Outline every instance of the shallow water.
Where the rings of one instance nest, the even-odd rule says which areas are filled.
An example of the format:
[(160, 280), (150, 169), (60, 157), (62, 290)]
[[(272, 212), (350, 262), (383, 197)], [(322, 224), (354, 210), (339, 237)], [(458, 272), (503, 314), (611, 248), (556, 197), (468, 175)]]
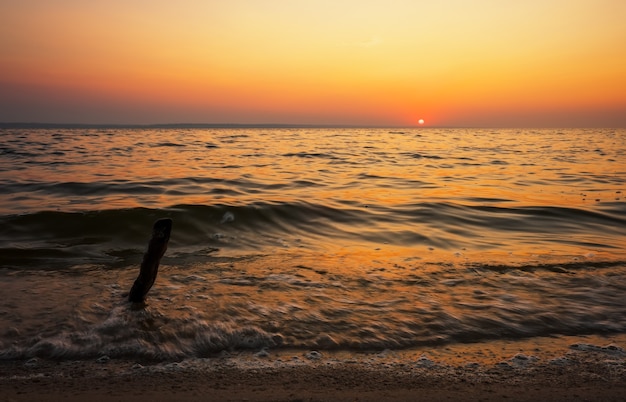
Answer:
[[(0, 151), (0, 277), (4, 292), (0, 306), (0, 356), (6, 359), (33, 357), (90, 358), (100, 355), (165, 359), (205, 356), (232, 349), (303, 348), (344, 350), (367, 349), (401, 349), (422, 345), (558, 335), (626, 333), (626, 209), (626, 130), (606, 130), (310, 129), (112, 130), (3, 130)], [(124, 297), (136, 275), (154, 219), (167, 216), (175, 220), (170, 244), (145, 309), (131, 309)]]

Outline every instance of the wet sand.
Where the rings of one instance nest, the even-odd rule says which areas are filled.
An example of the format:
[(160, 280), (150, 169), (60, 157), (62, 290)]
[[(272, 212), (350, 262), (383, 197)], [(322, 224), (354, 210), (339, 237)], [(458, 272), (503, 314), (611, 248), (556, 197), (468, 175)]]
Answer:
[(622, 347), (624, 339), (622, 335), (610, 338), (580, 337), (546, 338), (523, 342), (498, 341), (478, 344), (445, 346), (407, 351), (383, 351), (358, 353), (302, 351), (268, 351), (225, 354), (213, 358), (186, 360), (181, 362), (155, 363), (109, 359), (105, 356), (95, 361), (72, 361), (58, 362), (40, 359), (26, 361), (0, 362), (0, 393), (2, 401), (58, 400), (81, 401), (181, 401), (204, 400), (261, 401), (349, 401), (413, 400), (436, 401), (452, 400), (511, 401), (622, 401), (626, 399), (626, 353)]

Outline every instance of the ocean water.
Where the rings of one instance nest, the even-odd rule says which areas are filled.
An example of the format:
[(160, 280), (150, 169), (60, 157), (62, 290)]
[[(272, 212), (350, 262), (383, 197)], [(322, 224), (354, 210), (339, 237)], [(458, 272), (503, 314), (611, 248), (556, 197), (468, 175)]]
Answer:
[[(3, 129), (0, 137), (0, 359), (52, 358), (56, 359), (133, 358), (165, 360), (213, 356), (225, 351), (286, 349), (345, 350), (405, 349), (420, 346), (566, 335), (626, 334), (626, 130), (360, 129), (245, 129)], [(172, 238), (145, 306), (131, 306), (126, 299), (147, 246), (153, 222), (162, 216), (173, 219)]]

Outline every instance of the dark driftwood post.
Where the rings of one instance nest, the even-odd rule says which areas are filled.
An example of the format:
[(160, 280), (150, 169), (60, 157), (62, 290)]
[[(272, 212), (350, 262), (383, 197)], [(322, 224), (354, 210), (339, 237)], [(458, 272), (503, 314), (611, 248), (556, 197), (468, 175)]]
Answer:
[(152, 234), (146, 253), (144, 255), (139, 274), (130, 291), (129, 297), (129, 301), (135, 303), (140, 303), (144, 301), (148, 292), (153, 285), (157, 275), (160, 261), (166, 250), (172, 227), (172, 220), (168, 218), (158, 219), (154, 224)]

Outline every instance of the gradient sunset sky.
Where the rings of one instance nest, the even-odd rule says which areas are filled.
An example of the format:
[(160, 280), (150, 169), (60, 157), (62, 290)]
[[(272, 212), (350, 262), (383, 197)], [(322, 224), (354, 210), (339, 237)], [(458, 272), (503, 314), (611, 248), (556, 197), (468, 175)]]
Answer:
[(0, 0), (0, 122), (21, 122), (141, 124), (162, 123), (232, 123), (335, 124), (410, 126), (424, 118), (427, 126), (568, 127), (626, 127), (626, 1), (622, 0), (310, 0), (116, 0), (100, 1), (70, 0)]

